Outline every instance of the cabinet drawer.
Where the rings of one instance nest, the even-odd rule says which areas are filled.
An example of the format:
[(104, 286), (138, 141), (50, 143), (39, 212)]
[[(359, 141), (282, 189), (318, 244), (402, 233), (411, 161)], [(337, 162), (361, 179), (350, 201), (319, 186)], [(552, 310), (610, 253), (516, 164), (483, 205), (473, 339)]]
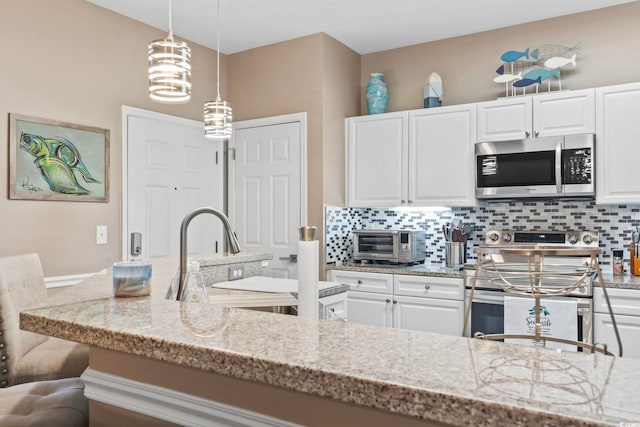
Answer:
[(332, 281), (344, 284), (349, 284), (352, 291), (386, 293), (391, 294), (393, 291), (393, 275), (388, 274), (372, 273), (331, 270)]
[[(609, 297), (614, 314), (619, 315), (623, 315), (640, 316), (640, 290), (629, 289), (607, 288), (607, 292)], [(594, 287), (594, 312), (599, 313), (604, 313), (608, 314), (608, 308), (605, 297), (602, 289), (598, 287)]]
[(443, 299), (457, 300), (462, 301), (464, 298), (464, 290), (463, 279), (455, 278), (420, 276), (394, 275), (394, 294), (399, 295), (425, 297)]

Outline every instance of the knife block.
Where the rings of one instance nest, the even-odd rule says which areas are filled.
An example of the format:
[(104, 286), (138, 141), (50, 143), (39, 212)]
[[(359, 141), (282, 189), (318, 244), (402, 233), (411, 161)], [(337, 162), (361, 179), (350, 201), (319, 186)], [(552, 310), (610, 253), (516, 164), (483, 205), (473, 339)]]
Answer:
[(631, 242), (630, 247), (630, 270), (631, 274), (638, 276), (640, 276), (640, 258), (637, 256), (640, 255), (635, 252), (635, 244)]

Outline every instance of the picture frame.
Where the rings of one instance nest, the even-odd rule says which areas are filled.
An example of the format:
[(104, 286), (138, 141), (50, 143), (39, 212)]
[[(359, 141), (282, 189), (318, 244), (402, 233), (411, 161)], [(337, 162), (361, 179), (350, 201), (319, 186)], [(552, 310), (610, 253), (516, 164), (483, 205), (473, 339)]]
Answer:
[(109, 153), (110, 131), (106, 129), (17, 114), (9, 112), (9, 199), (61, 201), (109, 202)]

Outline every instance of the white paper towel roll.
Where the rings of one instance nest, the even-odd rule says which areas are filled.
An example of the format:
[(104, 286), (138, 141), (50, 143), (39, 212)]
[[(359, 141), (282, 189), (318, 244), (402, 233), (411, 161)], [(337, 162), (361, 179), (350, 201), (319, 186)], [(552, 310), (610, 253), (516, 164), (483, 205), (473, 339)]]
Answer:
[(318, 286), (318, 280), (319, 272), (318, 267), (319, 243), (316, 239), (312, 241), (298, 241), (298, 315), (304, 317), (315, 318), (319, 318), (319, 306), (318, 297), (319, 293)]

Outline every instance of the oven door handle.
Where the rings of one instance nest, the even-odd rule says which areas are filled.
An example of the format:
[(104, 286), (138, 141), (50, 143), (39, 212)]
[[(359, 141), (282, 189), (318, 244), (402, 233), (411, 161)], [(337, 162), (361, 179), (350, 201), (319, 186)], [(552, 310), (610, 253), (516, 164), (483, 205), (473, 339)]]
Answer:
[(556, 185), (556, 190), (560, 195), (563, 191), (562, 186), (562, 150), (563, 146), (562, 142), (557, 142), (555, 150), (555, 163)]

